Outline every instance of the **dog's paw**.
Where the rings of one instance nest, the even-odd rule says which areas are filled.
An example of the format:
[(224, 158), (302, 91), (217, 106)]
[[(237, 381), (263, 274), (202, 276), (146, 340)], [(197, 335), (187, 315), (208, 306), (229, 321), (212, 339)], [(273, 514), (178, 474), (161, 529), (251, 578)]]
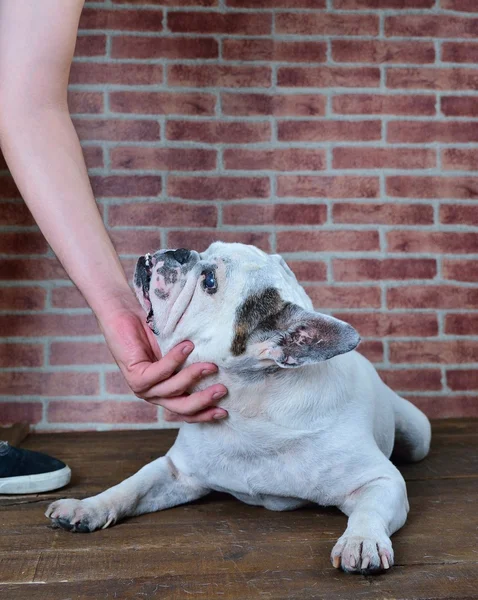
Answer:
[(88, 533), (101, 528), (103, 529), (115, 522), (116, 518), (107, 507), (89, 499), (82, 500), (72, 499), (64, 499), (51, 503), (45, 514), (47, 518), (51, 519), (53, 526), (62, 528), (71, 532)]
[(344, 534), (337, 542), (332, 551), (331, 556), (332, 565), (336, 568), (341, 568), (347, 572), (355, 572), (365, 574), (373, 574), (388, 569), (393, 565), (394, 557), (391, 541), (388, 537), (384, 536), (379, 539), (372, 537), (350, 536)]

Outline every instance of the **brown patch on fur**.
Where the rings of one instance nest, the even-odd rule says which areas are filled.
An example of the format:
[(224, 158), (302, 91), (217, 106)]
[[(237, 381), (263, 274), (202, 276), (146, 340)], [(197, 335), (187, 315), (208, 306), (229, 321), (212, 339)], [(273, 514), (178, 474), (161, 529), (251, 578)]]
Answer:
[(248, 339), (253, 331), (264, 321), (269, 320), (283, 308), (284, 302), (276, 288), (267, 288), (257, 294), (253, 294), (248, 297), (238, 309), (236, 314), (235, 333), (231, 348), (231, 351), (234, 356), (238, 356), (244, 353), (246, 349)]

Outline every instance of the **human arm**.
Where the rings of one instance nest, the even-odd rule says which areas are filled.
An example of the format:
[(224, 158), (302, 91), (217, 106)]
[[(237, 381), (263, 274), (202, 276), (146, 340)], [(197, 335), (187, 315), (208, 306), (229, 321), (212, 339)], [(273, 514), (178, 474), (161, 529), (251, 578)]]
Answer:
[(226, 389), (219, 383), (202, 392), (186, 397), (185, 390), (201, 377), (204, 370), (215, 370), (214, 366), (207, 363), (196, 363), (173, 375), (188, 356), (182, 353), (185, 346), (193, 347), (191, 343), (182, 343), (161, 359), (155, 339), (144, 322), (144, 315), (126, 280), (121, 264), (103, 224), (91, 188), (80, 144), (69, 114), (67, 103), (67, 84), (83, 0), (0, 0), (0, 144), (9, 168), (24, 199), (43, 233), (71, 278), (80, 290), (97, 317), (108, 344), (126, 380), (136, 395), (182, 415), (188, 420), (208, 420), (217, 414), (225, 414), (225, 410), (211, 406), (217, 401), (213, 395)]

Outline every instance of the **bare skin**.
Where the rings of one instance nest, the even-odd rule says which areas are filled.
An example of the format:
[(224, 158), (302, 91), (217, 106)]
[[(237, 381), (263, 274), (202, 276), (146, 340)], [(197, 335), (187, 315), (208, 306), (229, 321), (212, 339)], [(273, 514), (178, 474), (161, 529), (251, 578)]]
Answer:
[(219, 383), (197, 393), (187, 395), (186, 390), (203, 377), (216, 371), (218, 367), (209, 363), (195, 363), (176, 373), (193, 349), (193, 343), (185, 341), (162, 357), (154, 337), (144, 320), (144, 313), (130, 288), (119, 260), (99, 214), (90, 184), (79, 140), (69, 115), (67, 103), (67, 83), (77, 35), (78, 23), (85, 0), (0, 0), (0, 147), (21, 194), (50, 245), (96, 315), (109, 347), (129, 385), (137, 396), (147, 401), (165, 407), (165, 420), (206, 421), (227, 416), (227, 411), (214, 405), (228, 390)]

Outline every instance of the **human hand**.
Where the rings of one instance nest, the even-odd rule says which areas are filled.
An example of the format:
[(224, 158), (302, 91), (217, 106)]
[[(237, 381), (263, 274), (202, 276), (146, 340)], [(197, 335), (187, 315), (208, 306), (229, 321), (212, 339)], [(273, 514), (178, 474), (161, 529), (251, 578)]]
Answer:
[(166, 421), (204, 422), (227, 417), (227, 411), (214, 405), (228, 392), (224, 385), (218, 384), (209, 387), (202, 391), (188, 395), (186, 391), (202, 378), (217, 372), (217, 366), (203, 362), (191, 364), (178, 373), (175, 372), (180, 368), (194, 348), (192, 342), (183, 342), (174, 348), (163, 357), (153, 333), (145, 322), (144, 314), (139, 307), (119, 309), (101, 319), (100, 325), (108, 345), (116, 361), (128, 384), (136, 396), (156, 405), (164, 407), (164, 417)]

